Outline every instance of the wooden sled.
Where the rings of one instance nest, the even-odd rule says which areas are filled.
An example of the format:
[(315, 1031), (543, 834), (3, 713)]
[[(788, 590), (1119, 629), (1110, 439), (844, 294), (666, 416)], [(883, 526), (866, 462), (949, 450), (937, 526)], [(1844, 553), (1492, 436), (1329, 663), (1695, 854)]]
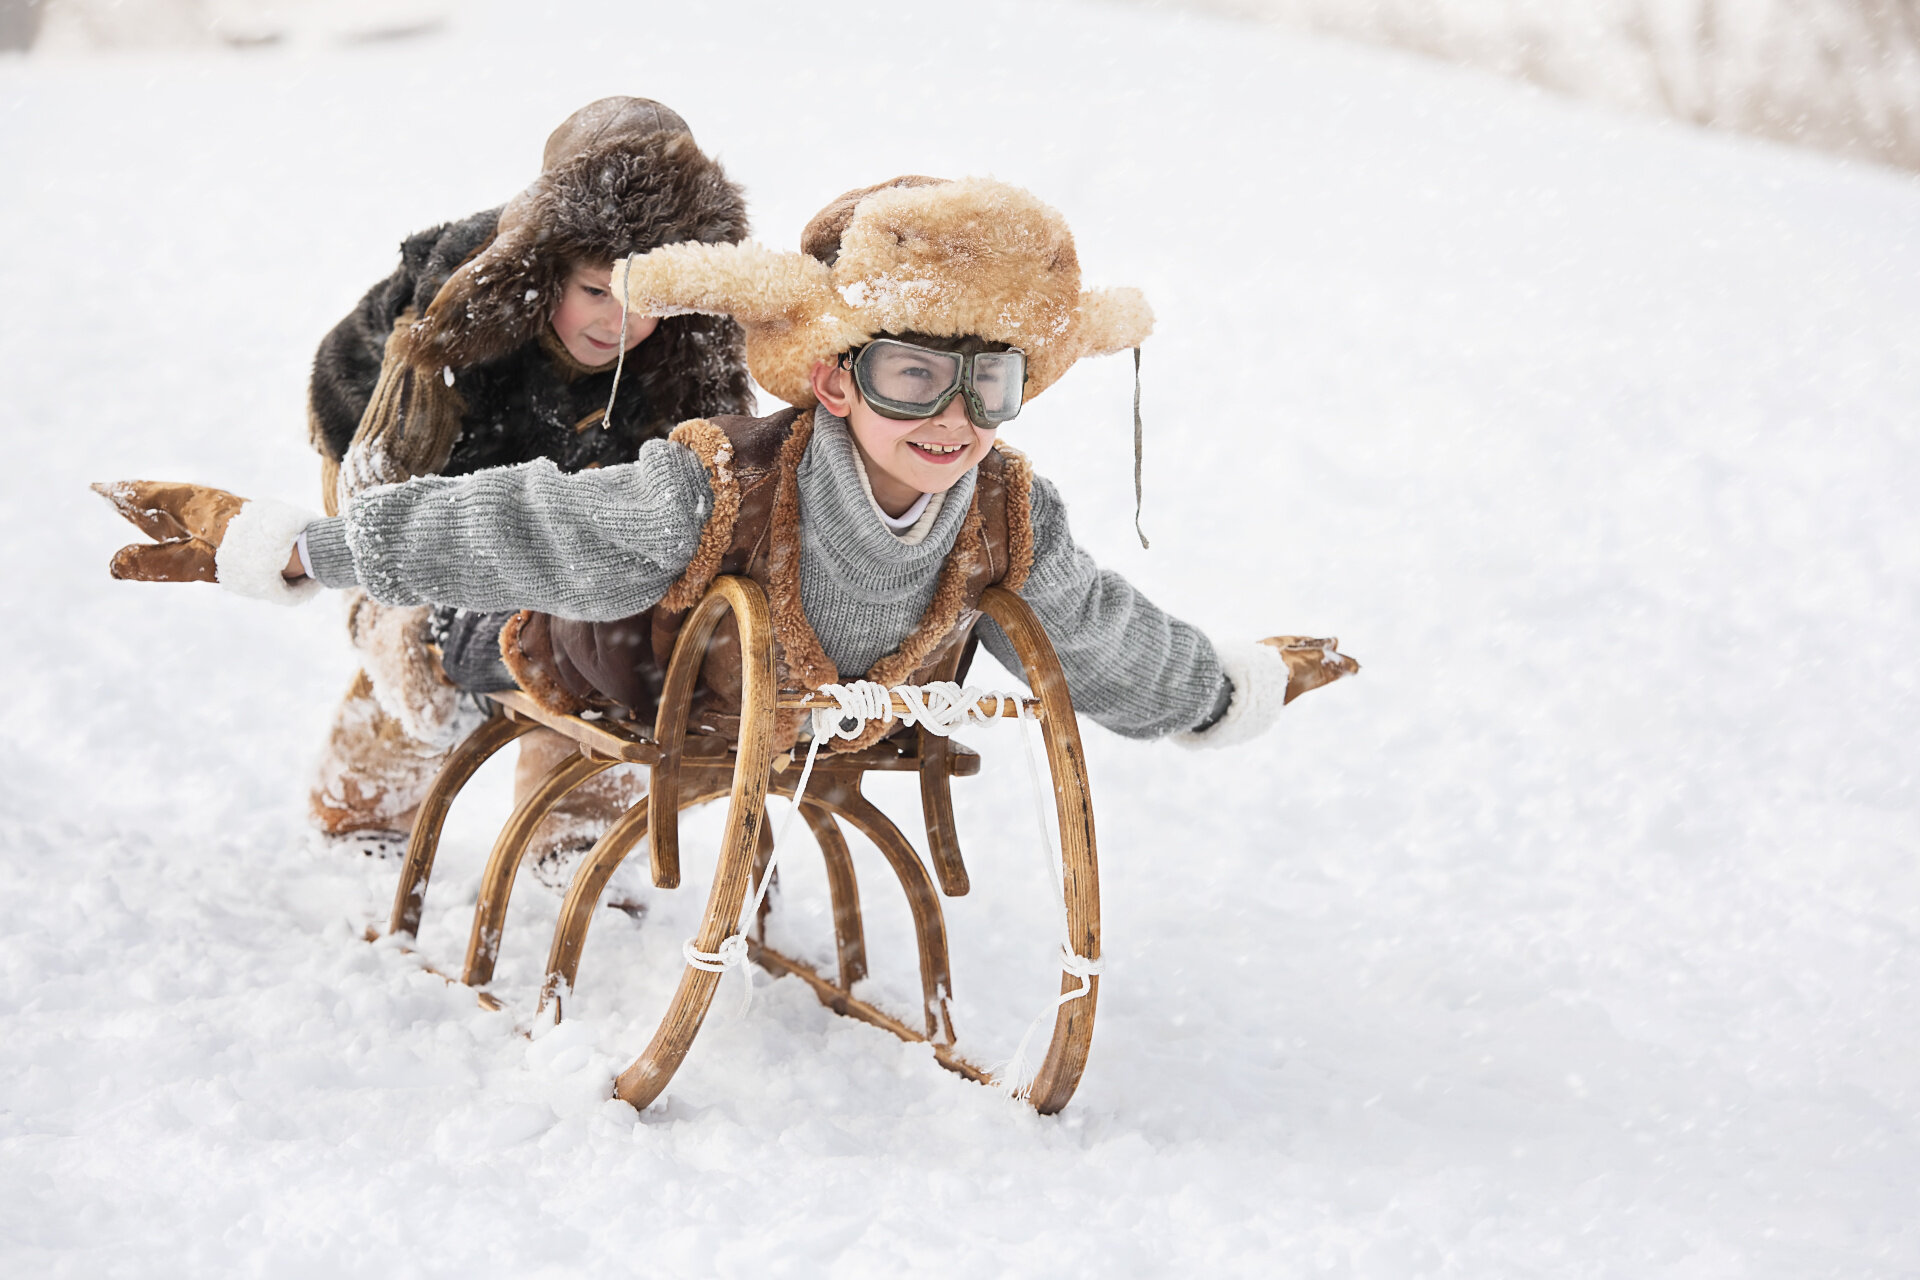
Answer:
[[(589, 852), (572, 878), (550, 948), (540, 1006), (557, 1020), (576, 981), (588, 926), (610, 877), (630, 851), (649, 836), (653, 885), (670, 890), (681, 882), (677, 815), (688, 807), (726, 796), (728, 808), (714, 879), (693, 948), (711, 955), (740, 927), (740, 911), (773, 852), (765, 802), (769, 792), (791, 799), (802, 772), (799, 759), (773, 752), (775, 707), (834, 705), (819, 695), (775, 691), (771, 621), (764, 592), (748, 578), (722, 576), (686, 620), (669, 664), (652, 737), (630, 723), (553, 714), (518, 692), (490, 695), (497, 711), (452, 753), (419, 809), (395, 898), (389, 933), (415, 936), (440, 835), (453, 798), (489, 757), (536, 726), (554, 729), (577, 746), (510, 815), (493, 847), (480, 888), (462, 975), (466, 984), (482, 988), (492, 979), (511, 889), (532, 832), (569, 790), (621, 762), (650, 766), (649, 794), (623, 814)], [(828, 1007), (914, 1042), (927, 1042), (942, 1065), (978, 1082), (990, 1074), (957, 1055), (949, 1010), (951, 984), (946, 931), (938, 893), (960, 896), (970, 888), (954, 825), (949, 779), (978, 773), (978, 754), (922, 728), (912, 728), (852, 754), (820, 753), (799, 809), (825, 859), (838, 961), (832, 977), (765, 945), (763, 927), (746, 939), (750, 957), (769, 972), (802, 978)], [(1022, 662), (1046, 748), (1058, 818), (1069, 945), (1078, 955), (1096, 963), (1101, 953), (1097, 861), (1085, 759), (1064, 675), (1040, 623), (1017, 594), (989, 587), (980, 608), (1006, 632)], [(868, 971), (859, 896), (842, 820), (869, 839), (886, 859), (908, 900), (918, 945), (925, 1025), (910, 1026), (851, 993)], [(723, 976), (689, 963), (651, 1044), (616, 1080), (615, 1094), (639, 1109), (655, 1101), (684, 1060)], [(1099, 976), (1087, 973), (1084, 993), (1058, 1006), (1046, 1054), (1027, 1095), (1038, 1112), (1055, 1113), (1069, 1102), (1084, 1070), (1096, 1011)], [(741, 709), (738, 739), (687, 735), (689, 705), (711, 635), (730, 611), (740, 634)], [(865, 773), (876, 770), (918, 773), (933, 874), (898, 828), (860, 790)], [(1063, 967), (1061, 993), (1081, 991), (1083, 977)]]

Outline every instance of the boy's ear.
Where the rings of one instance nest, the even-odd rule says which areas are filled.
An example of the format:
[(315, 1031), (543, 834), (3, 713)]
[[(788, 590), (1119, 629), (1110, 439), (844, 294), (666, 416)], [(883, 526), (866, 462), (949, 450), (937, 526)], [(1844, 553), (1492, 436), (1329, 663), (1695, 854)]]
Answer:
[(833, 415), (844, 418), (851, 407), (857, 393), (850, 372), (837, 361), (820, 360), (814, 363), (810, 372), (809, 382), (816, 399)]

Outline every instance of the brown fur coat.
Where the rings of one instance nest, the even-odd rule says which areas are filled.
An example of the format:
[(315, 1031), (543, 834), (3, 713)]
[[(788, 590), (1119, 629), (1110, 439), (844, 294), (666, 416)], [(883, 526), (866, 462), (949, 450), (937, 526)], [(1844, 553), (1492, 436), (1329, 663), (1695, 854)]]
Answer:
[(417, 234), (402, 244), (401, 263), (328, 334), (317, 352), (309, 397), (310, 436), (327, 465), (330, 506), (333, 473), (357, 436), (380, 435), (371, 447), (406, 452), (382, 473), (388, 479), (429, 471), (453, 474), (547, 457), (569, 470), (632, 460), (641, 444), (688, 418), (751, 410), (741, 329), (726, 317), (671, 316), (627, 357), (611, 422), (600, 422), (614, 374), (579, 366), (548, 336), (550, 314), (573, 266), (683, 241), (730, 243), (744, 238), (748, 226), (741, 192), (685, 131), (622, 132), (601, 130), (581, 151), (563, 152), (530, 188), (506, 206)]

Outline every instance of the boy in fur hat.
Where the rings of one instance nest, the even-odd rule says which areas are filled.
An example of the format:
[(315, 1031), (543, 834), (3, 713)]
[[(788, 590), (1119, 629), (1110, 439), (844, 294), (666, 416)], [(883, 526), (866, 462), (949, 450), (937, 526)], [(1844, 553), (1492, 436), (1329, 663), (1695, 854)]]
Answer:
[[(523, 609), (499, 636), (504, 664), (521, 687), (552, 708), (648, 714), (678, 625), (718, 573), (747, 574), (769, 594), (780, 687), (814, 689), (844, 679), (921, 683), (964, 638), (986, 586), (998, 583), (1021, 594), (1043, 622), (1064, 667), (1076, 708), (1119, 734), (1228, 745), (1260, 733), (1293, 696), (1359, 670), (1329, 642), (1282, 637), (1218, 649), (1197, 629), (1165, 613), (1074, 544), (1059, 493), (998, 438), (998, 429), (1082, 356), (1125, 350), (1147, 337), (1152, 316), (1135, 290), (1082, 291), (1072, 239), (1061, 217), (1025, 191), (992, 181), (908, 178), (849, 193), (812, 219), (796, 255), (745, 245), (675, 244), (623, 262), (612, 281), (632, 309), (652, 315), (729, 314), (743, 322), (754, 377), (793, 406), (766, 418), (697, 418), (642, 449), (636, 462), (567, 476), (545, 461), (458, 478), (422, 478), (361, 493), (333, 520), (203, 489), (121, 486), (121, 510), (168, 543), (122, 550), (116, 574), (154, 556), (190, 560), (239, 593), (294, 600), (326, 586), (355, 586), (396, 605), (428, 600), (476, 610)], [(1004, 636), (983, 624), (982, 639), (1013, 671), (1020, 669)], [(876, 722), (834, 749), (857, 750), (895, 727)], [(707, 714), (725, 715), (727, 694), (719, 681), (703, 690)], [(789, 741), (803, 722), (798, 714), (781, 726)]]
[[(323, 461), (323, 502), (330, 513), (365, 488), (427, 474), (458, 475), (545, 457), (567, 472), (634, 461), (642, 444), (690, 418), (748, 411), (752, 404), (738, 326), (724, 317), (628, 315), (608, 289), (615, 259), (671, 242), (738, 242), (748, 229), (740, 191), (698, 147), (680, 115), (649, 99), (620, 97), (598, 100), (570, 116), (546, 141), (540, 179), (509, 204), (416, 234), (402, 244), (402, 262), (322, 340), (309, 390), (309, 434)], [(403, 842), (416, 804), (452, 747), (476, 721), (443, 670), (438, 651), (453, 637), (497, 633), (501, 620), (443, 609), (383, 605), (357, 592), (349, 607), (349, 631), (364, 666), (338, 712), (310, 799), (314, 823), (325, 833), (386, 845)], [(546, 868), (565, 847), (586, 844), (627, 802), (633, 771), (607, 772), (570, 797), (535, 838), (536, 868)], [(522, 791), (537, 782), (568, 745), (545, 732), (523, 738), (517, 780)]]

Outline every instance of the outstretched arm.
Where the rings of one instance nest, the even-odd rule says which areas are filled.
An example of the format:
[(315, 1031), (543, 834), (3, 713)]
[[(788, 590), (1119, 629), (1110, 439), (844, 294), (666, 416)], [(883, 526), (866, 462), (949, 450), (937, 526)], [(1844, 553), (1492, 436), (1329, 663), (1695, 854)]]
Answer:
[[(667, 441), (649, 442), (635, 463), (566, 475), (545, 460), (456, 478), (426, 477), (369, 491), (353, 501), (342, 518), (275, 523), (235, 545), (245, 512), (256, 505), (221, 494), (240, 510), (219, 528), (187, 533), (207, 549), (205, 570), (190, 575), (148, 574), (149, 579), (237, 581), (225, 569), (229, 562), (264, 561), (274, 580), (300, 565), (292, 550), (303, 529), (314, 579), (329, 587), (363, 585), (375, 599), (392, 604), (437, 603), (481, 611), (530, 608), (574, 618), (609, 621), (650, 607), (686, 568), (712, 503), (705, 471), (690, 450)], [(116, 502), (124, 514), (156, 537), (168, 532)], [(149, 490), (219, 493), (190, 486), (145, 486)]]
[[(1220, 649), (1195, 627), (1164, 612), (1119, 574), (1101, 568), (1073, 542), (1063, 503), (1050, 483), (1036, 476), (1033, 486), (1034, 565), (1021, 593), (1041, 619), (1065, 669), (1076, 708), (1124, 736), (1150, 738), (1176, 734), (1192, 745), (1227, 745), (1262, 733), (1284, 703), (1312, 688), (1359, 670), (1357, 662), (1331, 651), (1334, 642), (1288, 637)], [(1011, 670), (1018, 670), (1017, 658), (999, 628), (983, 622), (980, 635), (991, 653)]]

